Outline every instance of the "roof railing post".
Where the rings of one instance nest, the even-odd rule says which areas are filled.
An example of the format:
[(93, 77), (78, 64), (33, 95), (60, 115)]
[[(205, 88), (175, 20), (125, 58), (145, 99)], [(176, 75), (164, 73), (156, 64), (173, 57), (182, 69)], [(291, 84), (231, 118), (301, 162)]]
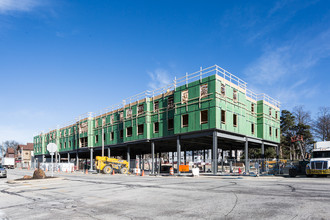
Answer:
[(188, 87), (188, 73), (186, 71), (186, 87)]
[(176, 77), (175, 75), (174, 84), (174, 89), (176, 92), (176, 89), (177, 85), (176, 87), (177, 81)]
[(202, 65), (200, 68), (200, 84), (202, 81)]

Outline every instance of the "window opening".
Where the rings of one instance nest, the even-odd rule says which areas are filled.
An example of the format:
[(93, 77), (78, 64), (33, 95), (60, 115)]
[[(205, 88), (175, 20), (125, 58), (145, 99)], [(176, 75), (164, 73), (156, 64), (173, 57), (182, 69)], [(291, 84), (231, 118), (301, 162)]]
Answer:
[(201, 124), (209, 123), (208, 122), (208, 110), (205, 110), (201, 111), (200, 115), (201, 119)]

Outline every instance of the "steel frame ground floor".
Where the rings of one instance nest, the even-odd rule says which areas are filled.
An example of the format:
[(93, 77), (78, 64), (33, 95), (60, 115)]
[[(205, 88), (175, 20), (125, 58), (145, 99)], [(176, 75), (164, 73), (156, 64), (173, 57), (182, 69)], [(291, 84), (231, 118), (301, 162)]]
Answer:
[[(212, 160), (211, 171), (214, 175), (218, 173), (219, 149), (221, 149), (223, 155), (223, 151), (236, 151), (240, 150), (244, 151), (245, 172), (249, 174), (250, 161), (248, 154), (249, 149), (254, 148), (260, 148), (261, 150), (262, 158), (264, 158), (265, 148), (268, 147), (275, 147), (278, 160), (279, 156), (279, 143), (269, 141), (253, 137), (246, 136), (221, 130), (209, 130), (205, 131), (187, 133), (180, 135), (174, 135), (169, 137), (156, 139), (149, 139), (123, 143), (122, 144), (101, 146), (97, 147), (86, 147), (68, 151), (57, 152), (60, 158), (66, 158), (66, 160), (70, 162), (70, 158), (75, 157), (78, 166), (79, 159), (89, 159), (92, 165), (96, 156), (120, 156), (124, 158), (128, 161), (132, 158), (141, 158), (146, 154), (151, 154), (151, 174), (155, 174), (155, 153), (177, 152), (176, 157), (177, 164), (182, 164), (181, 157), (181, 152), (183, 152), (192, 151), (203, 150), (205, 159), (205, 150), (211, 150), (212, 154)], [(39, 162), (43, 161), (44, 162), (46, 158), (50, 158), (49, 154), (35, 156)], [(180, 174), (179, 168), (176, 173)], [(222, 168), (223, 166), (223, 159), (222, 161)]]

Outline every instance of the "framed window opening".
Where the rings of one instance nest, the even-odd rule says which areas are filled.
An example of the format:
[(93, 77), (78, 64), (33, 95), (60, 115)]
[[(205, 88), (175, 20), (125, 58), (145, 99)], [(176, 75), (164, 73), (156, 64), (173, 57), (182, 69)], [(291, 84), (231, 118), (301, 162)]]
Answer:
[(225, 84), (221, 83), (221, 95), (224, 96), (226, 95), (226, 91)]
[(124, 112), (120, 112), (120, 121), (123, 121), (124, 117)]
[(145, 125), (142, 124), (138, 125), (138, 133), (137, 131), (138, 135), (143, 135), (144, 131), (144, 126)]
[(201, 124), (205, 124), (208, 123), (208, 110), (204, 110), (200, 112), (200, 117), (201, 121), (200, 122)]
[(155, 122), (154, 125), (154, 133), (159, 133), (159, 122)]
[(175, 97), (172, 96), (168, 97), (168, 107), (169, 109), (173, 109), (174, 107), (174, 98)]
[(132, 135), (132, 127), (127, 127), (126, 130), (126, 135), (127, 137), (131, 137)]
[(233, 101), (236, 102), (238, 101), (238, 94), (237, 90), (233, 90)]
[(154, 104), (154, 112), (158, 112), (159, 110), (159, 101), (155, 101)]
[(275, 132), (276, 138), (278, 138), (278, 129), (276, 129)]
[(143, 114), (144, 110), (144, 104), (140, 104), (139, 106), (138, 104), (138, 115), (139, 115)]
[(184, 114), (186, 115), (182, 115), (182, 127), (188, 127), (189, 122), (189, 118), (188, 114)]
[(173, 130), (174, 128), (174, 119), (168, 119), (168, 130)]
[(226, 111), (225, 110), (221, 110), (221, 121), (224, 125), (226, 122)]
[(181, 103), (183, 104), (188, 103), (188, 99), (189, 95), (188, 90), (185, 90), (181, 92)]
[(236, 127), (238, 126), (238, 118), (237, 114), (233, 114), (233, 126)]
[(200, 85), (200, 98), (204, 98), (208, 96), (208, 84), (202, 84), (204, 85)]

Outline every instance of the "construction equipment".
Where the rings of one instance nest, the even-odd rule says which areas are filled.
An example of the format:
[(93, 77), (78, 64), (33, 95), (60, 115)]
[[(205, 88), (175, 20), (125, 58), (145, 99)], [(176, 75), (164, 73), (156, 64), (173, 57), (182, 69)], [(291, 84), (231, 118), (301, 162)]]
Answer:
[(113, 172), (114, 171), (118, 173), (118, 172), (122, 174), (127, 174), (129, 170), (129, 163), (125, 160), (121, 160), (113, 158), (105, 157), (107, 156), (102, 157), (100, 156), (96, 156), (96, 169), (99, 171), (104, 173), (105, 174), (112, 174)]
[(291, 177), (295, 177), (298, 175), (305, 175), (306, 173), (306, 165), (310, 162), (307, 160), (305, 160), (309, 157), (305, 151), (304, 143), (302, 135), (299, 135), (291, 137), (291, 144), (297, 143), (299, 147), (302, 159), (302, 160), (295, 162), (289, 170), (289, 176)]

